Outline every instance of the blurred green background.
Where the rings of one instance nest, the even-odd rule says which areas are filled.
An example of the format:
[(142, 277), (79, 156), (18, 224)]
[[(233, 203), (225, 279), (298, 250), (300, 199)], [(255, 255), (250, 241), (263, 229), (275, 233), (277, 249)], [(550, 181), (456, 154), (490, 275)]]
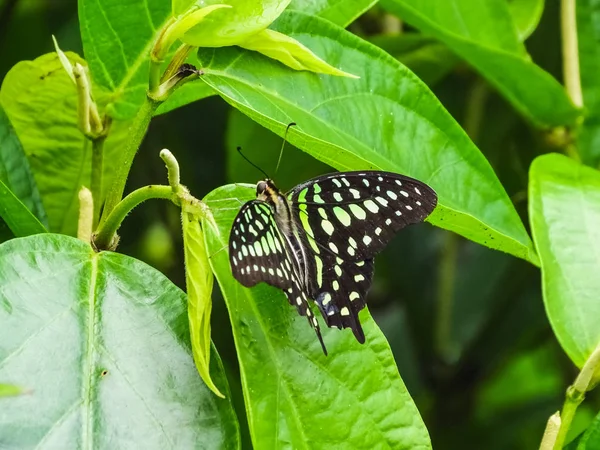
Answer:
[[(539, 270), (524, 261), (477, 245), (451, 233), (424, 224), (404, 230), (377, 259), (375, 280), (369, 298), (370, 310), (390, 342), (402, 376), (423, 417), (436, 449), (537, 449), (548, 417), (561, 407), (565, 389), (577, 375), (574, 367), (559, 347), (549, 327), (542, 302)], [(527, 175), (529, 165), (535, 156), (553, 150), (551, 137), (531, 127), (475, 73), (440, 44), (399, 23), (377, 6), (348, 28), (375, 43), (397, 57), (425, 81), (488, 158), (527, 224)], [(239, 157), (234, 148), (242, 145), (248, 157), (270, 174), (274, 173), (282, 139), (258, 126), (215, 96), (155, 118), (133, 166), (127, 190), (151, 183), (165, 183), (166, 173), (157, 153), (167, 146), (181, 162), (182, 180), (199, 199), (220, 185), (232, 182), (256, 182), (262, 175)], [(56, 35), (62, 49), (81, 53), (76, 0), (0, 0), (0, 80), (15, 63), (53, 51), (51, 35)], [(165, 273), (174, 282), (184, 289), (183, 255), (178, 210), (168, 202), (153, 201), (144, 204), (130, 215), (121, 230), (120, 251), (143, 260)], [(533, 60), (560, 79), (560, 49), (558, 2), (547, 2), (540, 25), (526, 43)], [(234, 345), (225, 306), (216, 292), (212, 322), (213, 338), (228, 372), (242, 426), (244, 410)], [(331, 169), (291, 146), (286, 146), (280, 170), (273, 177), (281, 189), (288, 189), (299, 182)], [(592, 391), (579, 411), (570, 434), (575, 435), (584, 429), (600, 406), (600, 395)], [(251, 447), (245, 428), (246, 448)]]

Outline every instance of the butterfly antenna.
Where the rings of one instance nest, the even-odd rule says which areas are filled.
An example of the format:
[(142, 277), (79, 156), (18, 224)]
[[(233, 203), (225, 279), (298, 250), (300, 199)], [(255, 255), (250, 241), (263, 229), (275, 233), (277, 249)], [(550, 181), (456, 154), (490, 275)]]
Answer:
[(266, 172), (261, 168), (257, 165), (255, 164), (242, 153), (242, 149), (239, 145), (237, 148), (238, 153), (251, 165), (261, 172), (261, 173), (265, 175), (266, 179), (270, 179), (270, 178)]
[(296, 122), (292, 122), (287, 125), (284, 136), (282, 144), (280, 151), (280, 153), (277, 164), (275, 173), (277, 173), (280, 165), (284, 148), (286, 142), (287, 136), (289, 130), (292, 126), (296, 126)]

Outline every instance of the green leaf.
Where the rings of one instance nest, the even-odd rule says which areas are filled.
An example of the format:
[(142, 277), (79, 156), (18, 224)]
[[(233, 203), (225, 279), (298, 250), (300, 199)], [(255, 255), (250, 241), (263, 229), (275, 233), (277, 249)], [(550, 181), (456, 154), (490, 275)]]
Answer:
[(5, 397), (22, 395), (24, 393), (23, 389), (17, 386), (13, 385), (0, 383), (0, 398)]
[(388, 35), (382, 34), (369, 39), (370, 42), (379, 47), (396, 58), (413, 72), (424, 82), (430, 87), (441, 80), (453, 70), (460, 60), (447, 46), (431, 38), (418, 33), (403, 33), (398, 35)]
[(345, 27), (351, 23), (371, 7), (377, 3), (377, 0), (292, 0), (288, 9), (294, 9), (310, 15), (316, 15), (328, 20), (340, 26)]
[(600, 414), (595, 417), (595, 418), (585, 431), (584, 433), (579, 436), (567, 446), (566, 445), (565, 450), (600, 450)]
[(600, 290), (600, 204), (600, 173), (561, 155), (550, 154), (541, 156), (534, 160), (530, 170), (529, 205), (532, 232), (541, 263), (544, 300), (549, 319), (555, 333), (564, 350), (578, 367), (582, 367), (586, 360), (600, 342), (600, 330), (597, 319), (600, 314), (600, 306), (597, 295)]
[(600, 48), (598, 44), (600, 37), (600, 11), (595, 0), (578, 0), (576, 7), (581, 86), (585, 108), (585, 116), (583, 125), (579, 131), (577, 146), (578, 151), (584, 163), (598, 167), (600, 163), (600, 83), (598, 79), (598, 73), (600, 73)]
[(270, 29), (266, 29), (249, 37), (238, 45), (243, 48), (256, 51), (278, 61), (295, 70), (302, 70), (329, 75), (357, 78), (356, 76), (335, 68), (314, 54), (311, 50), (294, 39), (286, 35)]
[(441, 41), (480, 72), (522, 114), (540, 126), (554, 126), (574, 124), (579, 114), (578, 110), (573, 106), (564, 89), (551, 75), (532, 62), (518, 36), (516, 27), (511, 18), (506, 0), (487, 0), (483, 3), (479, 0), (385, 0), (384, 5), (410, 24)]
[(146, 0), (142, 2), (124, 3), (120, 0), (78, 0), (81, 34), (85, 58), (88, 62), (93, 81), (111, 94), (111, 103), (107, 110), (111, 117), (121, 119), (131, 119), (145, 100), (149, 77), (149, 56), (158, 31), (171, 19), (171, 4), (166, 0)]
[(31, 212), (14, 194), (1, 180), (0, 182), (0, 216), (6, 223), (13, 234), (17, 237), (29, 236), (29, 235), (48, 232), (45, 228)]
[(208, 260), (202, 231), (198, 219), (182, 210), (183, 237), (186, 272), (186, 283), (188, 298), (188, 315), (193, 356), (198, 372), (210, 390), (223, 399), (224, 396), (215, 385), (210, 376), (211, 329), (210, 324), (212, 305), (213, 274)]
[(202, 78), (228, 102), (260, 124), (282, 136), (287, 124), (293, 121), (299, 125), (290, 129), (288, 136), (290, 142), (320, 160), (339, 170), (381, 169), (406, 174), (430, 184), (439, 194), (439, 204), (430, 219), (431, 223), (456, 232), (481, 244), (536, 262), (531, 242), (512, 204), (489, 164), (455, 121), (443, 108), (427, 87), (402, 65), (379, 49), (324, 20), (286, 11), (274, 25), (278, 31), (298, 39), (326, 60), (343, 69), (361, 76), (359, 80), (292, 72), (276, 62), (236, 48), (203, 49), (198, 53), (201, 60), (210, 61)]
[(12, 192), (38, 219), (45, 226), (47, 226), (47, 217), (41, 201), (40, 195), (28, 162), (20, 142), (2, 106), (0, 104), (0, 179)]
[(509, 10), (511, 14), (520, 40), (523, 41), (527, 39), (535, 30), (541, 18), (544, 8), (544, 4), (545, 0), (509, 0)]
[[(91, 144), (80, 132), (77, 121), (77, 95), (76, 88), (63, 68), (55, 52), (41, 56), (33, 61), (24, 61), (15, 65), (6, 76), (0, 90), (0, 103), (4, 108), (21, 142), (32, 169), (48, 219), (49, 230), (64, 234), (76, 235), (79, 204), (78, 193), (82, 185), (90, 186), (91, 168)], [(104, 185), (109, 186), (115, 169), (109, 162), (122, 152), (123, 142), (127, 138), (128, 122), (115, 122), (104, 146), (105, 159), (104, 176)], [(66, 52), (72, 62), (86, 63), (76, 54)]]
[[(0, 434), (3, 444), (11, 448), (71, 448), (75, 445), (84, 448), (125, 448), (133, 445), (144, 449), (187, 448), (229, 449), (239, 447), (238, 425), (230, 402), (215, 398), (198, 376), (191, 353), (185, 295), (158, 271), (135, 259), (111, 252), (94, 253), (88, 245), (68, 236), (46, 234), (8, 241), (0, 246), (0, 345), (0, 379), (15, 379), (32, 390), (31, 396), (3, 400), (0, 409)], [(226, 380), (218, 358), (214, 358), (211, 375), (222, 388), (226, 388)]]
[(228, 185), (215, 190), (205, 198), (214, 215), (214, 222), (203, 221), (210, 260), (228, 308), (239, 360), (250, 430), (255, 448), (293, 448), (297, 449), (366, 448), (431, 449), (427, 431), (400, 377), (387, 341), (366, 310), (360, 313), (367, 344), (360, 345), (349, 330), (321, 329), (329, 351), (329, 356), (325, 356), (311, 326), (289, 304), (281, 291), (262, 283), (251, 289), (245, 288), (232, 277), (226, 248), (231, 225), (242, 201), (255, 197), (255, 186)]
[[(253, 35), (266, 29), (287, 7), (291, 0), (210, 0), (201, 2), (203, 7), (215, 4), (222, 4), (231, 5), (233, 8), (219, 9), (206, 16), (200, 24), (189, 31), (182, 37), (182, 41), (190, 45), (200, 47), (217, 47), (238, 45)], [(178, 8), (177, 13), (184, 12)]]
[[(327, 19), (341, 26), (346, 26), (374, 4), (377, 2), (373, 0), (312, 0), (312, 2), (293, 0), (287, 9), (297, 9), (314, 15), (318, 15)], [(179, 88), (168, 98), (166, 102), (160, 105), (155, 114), (157, 115), (166, 113), (177, 108), (216, 94), (208, 85), (199, 81), (190, 82), (185, 84)], [(190, 57), (189, 62), (201, 68), (201, 64), (196, 60), (196, 56)], [(451, 60), (456, 59), (452, 54)]]

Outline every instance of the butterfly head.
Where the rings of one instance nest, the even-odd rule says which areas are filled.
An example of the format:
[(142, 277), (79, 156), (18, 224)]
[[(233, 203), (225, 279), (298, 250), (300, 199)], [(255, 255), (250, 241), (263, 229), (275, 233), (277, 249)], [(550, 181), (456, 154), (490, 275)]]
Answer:
[(278, 196), (279, 190), (275, 185), (270, 179), (266, 179), (258, 182), (256, 187), (256, 191), (257, 199), (264, 201), (268, 201), (273, 199), (273, 198)]

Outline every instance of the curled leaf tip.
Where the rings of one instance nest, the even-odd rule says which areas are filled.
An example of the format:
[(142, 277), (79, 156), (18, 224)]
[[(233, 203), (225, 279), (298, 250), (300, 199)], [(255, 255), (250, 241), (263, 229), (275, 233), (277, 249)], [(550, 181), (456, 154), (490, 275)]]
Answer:
[(291, 37), (270, 29), (266, 29), (247, 39), (238, 45), (249, 50), (254, 50), (278, 61), (295, 70), (302, 70), (311, 72), (352, 78), (356, 79), (361, 78), (353, 74), (348, 73), (334, 67), (316, 55), (309, 49), (301, 43)]

